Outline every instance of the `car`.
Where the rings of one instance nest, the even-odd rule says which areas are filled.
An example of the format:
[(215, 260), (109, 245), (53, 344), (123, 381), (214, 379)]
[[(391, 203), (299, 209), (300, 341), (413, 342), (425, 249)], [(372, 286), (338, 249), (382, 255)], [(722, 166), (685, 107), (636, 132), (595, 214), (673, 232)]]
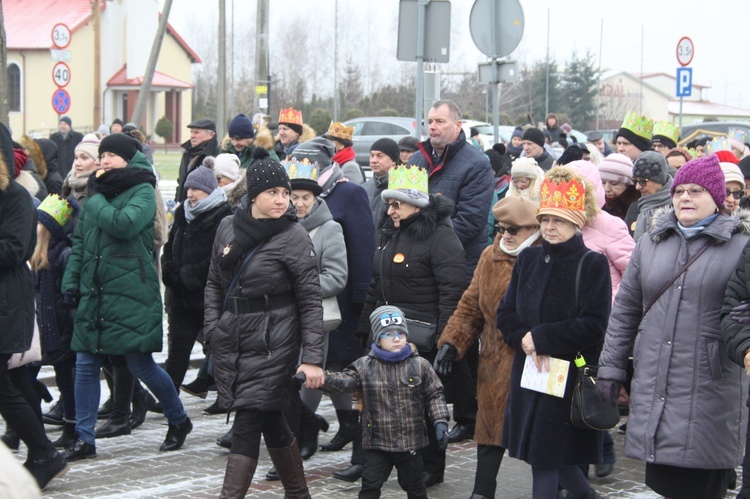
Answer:
[(594, 132), (598, 132), (601, 133), (606, 143), (611, 145), (615, 143), (614, 138), (619, 129), (600, 129), (598, 130), (588, 130), (583, 132), (584, 138), (584, 142), (586, 141), (585, 137)]
[[(417, 129), (417, 121), (412, 117), (361, 117), (344, 121), (345, 126), (354, 126), (352, 141), (356, 162), (363, 166), (369, 166), (369, 154), (371, 146), (378, 140), (384, 138), (390, 138), (397, 142), (405, 136), (414, 136)], [(426, 128), (422, 126), (419, 135), (421, 141), (429, 135)]]
[(684, 125), (681, 130), (681, 138), (677, 145), (682, 146), (694, 139), (704, 135), (711, 137), (727, 136), (730, 129), (739, 129), (744, 131), (746, 137), (750, 137), (750, 122), (726, 121), (695, 123)]

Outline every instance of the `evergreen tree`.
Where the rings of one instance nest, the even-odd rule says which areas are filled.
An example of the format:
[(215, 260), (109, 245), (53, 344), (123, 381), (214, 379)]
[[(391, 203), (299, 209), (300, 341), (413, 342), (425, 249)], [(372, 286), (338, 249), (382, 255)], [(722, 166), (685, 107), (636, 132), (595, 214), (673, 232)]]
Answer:
[(596, 100), (599, 71), (594, 65), (593, 55), (588, 52), (582, 58), (573, 53), (571, 60), (567, 62), (562, 81), (562, 92), (565, 104), (563, 109), (568, 115), (574, 128), (581, 129), (591, 128), (591, 121), (596, 117)]

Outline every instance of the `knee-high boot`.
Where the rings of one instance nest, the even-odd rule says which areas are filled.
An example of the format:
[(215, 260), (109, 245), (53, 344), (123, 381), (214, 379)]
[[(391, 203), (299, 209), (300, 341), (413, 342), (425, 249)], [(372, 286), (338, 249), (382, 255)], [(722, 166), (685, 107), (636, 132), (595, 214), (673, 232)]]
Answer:
[(296, 438), (290, 446), (282, 448), (268, 448), (268, 452), (277, 471), (285, 490), (285, 499), (308, 499), (311, 497), (306, 483), (302, 460)]
[(130, 416), (131, 412), (130, 408), (133, 395), (134, 383), (135, 379), (127, 367), (113, 366), (113, 402), (111, 415), (105, 424), (96, 430), (96, 438), (109, 438), (123, 435), (127, 435), (131, 433)]
[(251, 483), (258, 462), (257, 460), (240, 454), (230, 453), (228, 457), (227, 465), (222, 489), (220, 495), (220, 499), (241, 499), (245, 497)]

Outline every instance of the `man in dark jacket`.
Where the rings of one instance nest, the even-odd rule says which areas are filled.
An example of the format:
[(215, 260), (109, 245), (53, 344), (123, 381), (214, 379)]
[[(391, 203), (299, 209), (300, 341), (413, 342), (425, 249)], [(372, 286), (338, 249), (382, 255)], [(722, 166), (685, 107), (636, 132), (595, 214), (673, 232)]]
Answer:
[(179, 169), (178, 184), (175, 196), (175, 201), (179, 203), (184, 202), (187, 196), (187, 191), (184, 187), (188, 174), (201, 165), (203, 160), (207, 156), (214, 156), (218, 155), (220, 151), (216, 136), (216, 126), (214, 121), (206, 118), (202, 118), (194, 121), (188, 125), (190, 132), (190, 140), (182, 144), (184, 151)]
[(370, 167), (374, 176), (362, 185), (368, 196), (376, 230), (375, 232), (376, 244), (379, 237), (379, 228), (386, 213), (385, 205), (380, 194), (388, 187), (388, 173), (390, 169), (398, 164), (399, 157), (400, 153), (399, 146), (395, 141), (389, 138), (382, 138), (373, 143), (370, 149)]
[(0, 123), (0, 294), (6, 298), (0, 302), (0, 314), (3, 332), (0, 336), (0, 414), (17, 433), (29, 449), (28, 458), (24, 464), (42, 489), (56, 476), (62, 476), (68, 469), (67, 464), (46, 436), (43, 425), (26, 399), (12, 382), (8, 370), (8, 362), (13, 353), (27, 352), (31, 345), (34, 319), (34, 288), (31, 272), (26, 262), (32, 255), (36, 242), (37, 212), (27, 191), (13, 180), (14, 154), (9, 130)]
[(545, 148), (545, 137), (542, 131), (536, 128), (528, 128), (523, 134), (522, 140), (523, 148), (526, 156), (535, 159), (540, 168), (547, 172), (551, 168), (554, 162), (554, 158), (549, 154)]
[(72, 129), (72, 120), (67, 116), (63, 116), (59, 122), (59, 131), (50, 135), (49, 139), (56, 143), (58, 150), (57, 158), (60, 172), (62, 177), (66, 177), (73, 165), (75, 158), (75, 148), (80, 143), (83, 138), (83, 134), (77, 132)]
[(452, 218), (454, 229), (462, 243), (466, 254), (466, 272), (470, 281), (482, 250), (487, 246), (487, 218), (490, 211), (494, 184), (492, 170), (487, 156), (476, 148), (466, 147), (466, 138), (462, 128), (460, 108), (452, 100), (439, 100), (432, 104), (428, 117), (430, 138), (419, 145), (419, 149), (409, 160), (409, 165), (416, 165), (429, 169), (429, 192), (446, 196), (455, 203), (456, 209)]

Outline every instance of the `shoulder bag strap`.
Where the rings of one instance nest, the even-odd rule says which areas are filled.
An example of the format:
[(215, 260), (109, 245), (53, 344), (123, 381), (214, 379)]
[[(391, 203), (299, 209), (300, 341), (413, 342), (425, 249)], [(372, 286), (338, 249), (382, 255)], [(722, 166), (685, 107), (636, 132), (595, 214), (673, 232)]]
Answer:
[(662, 287), (654, 296), (650, 302), (646, 306), (642, 315), (642, 319), (644, 317), (656, 302), (687, 269), (712, 245), (709, 241), (699, 250), (680, 268), (675, 276), (662, 286)]
[(228, 297), (235, 287), (238, 281), (242, 271), (252, 256), (261, 245), (257, 245), (248, 252), (230, 284), (225, 295), (223, 303), (222, 311), (226, 310)]

